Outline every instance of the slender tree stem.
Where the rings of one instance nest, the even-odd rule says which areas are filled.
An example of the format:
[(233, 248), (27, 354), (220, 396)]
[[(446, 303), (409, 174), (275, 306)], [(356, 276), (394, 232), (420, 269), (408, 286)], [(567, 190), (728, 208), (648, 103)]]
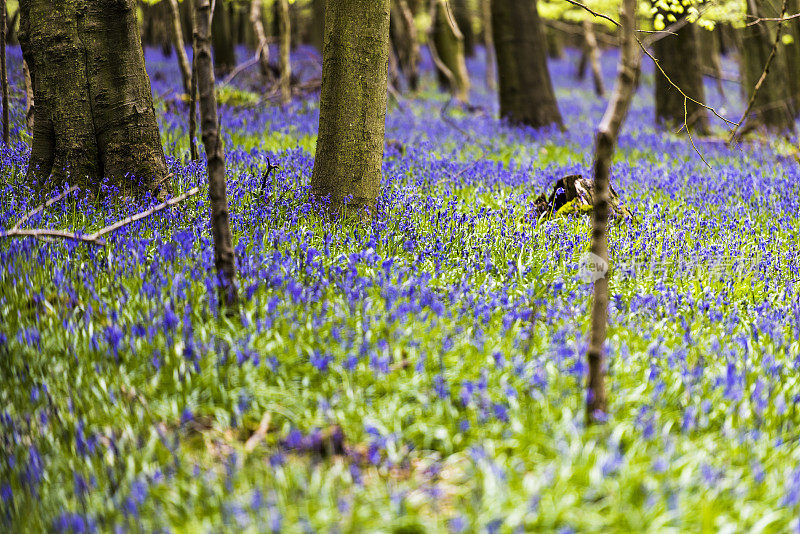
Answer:
[(196, 70), (198, 87), (202, 130), (202, 138), (206, 153), (209, 183), (209, 192), (211, 212), (211, 226), (214, 244), (215, 266), (219, 283), (220, 306), (226, 309), (227, 313), (232, 314), (238, 310), (238, 293), (236, 285), (236, 270), (233, 243), (230, 227), (226, 185), (225, 161), (223, 147), (220, 137), (220, 128), (215, 91), (215, 83), (213, 63), (211, 55), (211, 39), (210, 35), (211, 7), (209, 0), (196, 0), (194, 15), (194, 33)]
[[(594, 171), (595, 193), (591, 252), (608, 266), (607, 226), (609, 199), (609, 171), (619, 132), (625, 119), (636, 88), (641, 62), (641, 55), (637, 47), (636, 28), (636, 0), (623, 0), (621, 18), (621, 40), (622, 49), (617, 78), (612, 96), (597, 131)], [(590, 344), (587, 352), (588, 368), (586, 419), (589, 424), (601, 421), (607, 411), (607, 401), (604, 372), (604, 345), (606, 338), (608, 299), (608, 269), (601, 277), (595, 280), (592, 307)]]

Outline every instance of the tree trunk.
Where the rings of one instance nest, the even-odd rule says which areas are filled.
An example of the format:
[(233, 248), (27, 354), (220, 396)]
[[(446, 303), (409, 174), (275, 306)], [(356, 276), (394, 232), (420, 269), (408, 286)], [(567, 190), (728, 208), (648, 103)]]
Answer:
[(419, 83), (419, 76), (418, 69), (420, 54), (417, 29), (413, 15), (406, 0), (392, 0), (391, 5), (391, 35), (399, 66), (411, 91), (417, 91)]
[(312, 191), (316, 198), (329, 197), (333, 209), (336, 213), (346, 204), (349, 208), (359, 210), (365, 208), (373, 214), (380, 187), (387, 99), (387, 77), (389, 46), (390, 0), (328, 0), (325, 19), (325, 37), (318, 137), (315, 161), (312, 176)]
[[(696, 25), (688, 24), (675, 31), (675, 35), (669, 34), (664, 36), (653, 45), (654, 55), (670, 80), (688, 96), (699, 102), (705, 102), (705, 97), (702, 72), (699, 60), (699, 50), (696, 33)], [(657, 70), (655, 80), (655, 99), (656, 123), (667, 127), (676, 129), (685, 122), (688, 128), (701, 134), (707, 133), (708, 129), (707, 109), (689, 100), (685, 100), (679, 91), (669, 83), (666, 77)]]
[(219, 285), (219, 303), (230, 315), (238, 310), (238, 293), (236, 287), (236, 270), (234, 252), (229, 220), (224, 152), (219, 133), (219, 125), (215, 92), (215, 82), (213, 62), (211, 56), (210, 38), (211, 8), (209, 0), (196, 0), (194, 40), (196, 55), (197, 80), (200, 98), (200, 110), (203, 142), (208, 161), (209, 193), (211, 209), (211, 225), (214, 244), (214, 256)]
[(263, 12), (261, 0), (252, 0), (251, 4), (249, 17), (256, 37), (259, 63), (262, 76), (268, 80), (271, 76), (271, 72), (269, 64), (269, 46), (263, 24)]
[(21, 0), (20, 44), (31, 74), (36, 105), (32, 146), (27, 178), (42, 185), (52, 172), (55, 184), (62, 182), (69, 176), (71, 181), (99, 187), (102, 177), (108, 177), (124, 190), (158, 190), (164, 179), (167, 171), (154, 110), (149, 79), (145, 70), (134, 0), (99, 0), (86, 4), (45, 0)]
[(236, 63), (235, 50), (230, 17), (230, 13), (225, 0), (215, 0), (214, 4), (213, 19), (211, 26), (214, 60), (213, 62), (216, 74), (221, 76), (228, 73), (236, 67)]
[(594, 167), (595, 192), (591, 251), (596, 261), (605, 263), (605, 272), (594, 281), (594, 290), (590, 341), (587, 356), (589, 370), (587, 383), (586, 416), (587, 423), (602, 422), (607, 412), (607, 400), (604, 376), (604, 345), (606, 338), (608, 307), (608, 261), (607, 224), (609, 208), (609, 181), (610, 167), (620, 129), (625, 120), (636, 87), (641, 65), (641, 56), (636, 39), (636, 12), (637, 0), (623, 0), (621, 16), (621, 57), (614, 91), (597, 131)]
[[(800, 18), (796, 18), (787, 22), (784, 31), (791, 35), (791, 42), (784, 46), (788, 71), (789, 94), (792, 101), (795, 118), (800, 112)], [(787, 14), (793, 14), (800, 13), (800, 0), (788, 0), (787, 5)]]
[(486, 58), (486, 80), (487, 88), (491, 91), (496, 90), (496, 72), (495, 49), (494, 39), (492, 29), (491, 4), (491, 0), (480, 0), (481, 4), (481, 11), (483, 35)]
[(470, 83), (464, 56), (463, 37), (455, 22), (446, 0), (433, 0), (432, 9), (433, 13), (432, 19), (432, 42), (431, 53), (434, 57), (437, 64), (440, 86), (451, 91), (455, 98), (463, 102), (468, 101)]
[[(783, 46), (779, 43), (776, 54), (768, 73), (757, 93), (749, 116), (745, 118), (748, 122), (750, 127), (763, 126), (772, 131), (781, 132), (794, 130), (794, 111), (787, 78), (788, 70)], [(774, 45), (777, 28), (777, 24), (773, 22), (762, 22), (743, 29), (744, 88), (747, 95), (751, 95), (764, 69)], [(779, 0), (747, 0), (747, 14), (754, 18), (764, 17), (779, 18), (782, 4)]]
[(183, 89), (186, 94), (189, 94), (191, 83), (191, 70), (186, 52), (181, 24), (179, 7), (177, 0), (168, 0), (170, 9), (171, 21), (170, 27), (172, 38), (182, 76)]
[(3, 143), (8, 146), (10, 142), (9, 105), (8, 86), (8, 82), (6, 60), (6, 26), (7, 22), (6, 15), (6, 0), (0, 0), (0, 81), (2, 96), (2, 111), (3, 133)]
[(325, 12), (325, 4), (326, 0), (312, 0), (312, 18), (310, 30), (310, 44), (322, 53), (322, 51), (324, 36)]
[(29, 134), (33, 134), (34, 118), (34, 107), (35, 103), (34, 101), (33, 86), (30, 72), (27, 63), (23, 60), (22, 64), (23, 68), (23, 76), (26, 98), (25, 116), (26, 122), (26, 128)]
[(494, 36), (499, 78), (500, 115), (513, 123), (528, 125), (534, 127), (541, 127), (554, 124), (562, 126), (563, 122), (556, 100), (547, 64), (545, 38), (535, 2), (520, 2), (516, 0), (492, 0), (492, 27)]
[(464, 53), (466, 57), (474, 57), (475, 53), (475, 38), (472, 23), (472, 14), (468, 0), (451, 0), (450, 4), (454, 18), (456, 24), (463, 37), (464, 47)]
[(600, 54), (599, 49), (594, 31), (593, 23), (586, 18), (583, 22), (586, 51), (591, 67), (595, 94), (601, 98), (604, 94), (605, 90), (601, 71), (599, 58)]
[(703, 75), (711, 76), (715, 79), (718, 93), (724, 96), (724, 88), (722, 82), (722, 75), (723, 77), (720, 48), (720, 40), (718, 37), (719, 27), (711, 31), (698, 27), (696, 31), (698, 40), (699, 52), (699, 61), (701, 65)]
[(558, 30), (547, 26), (544, 28), (548, 57), (555, 59), (563, 59), (564, 55), (563, 34)]
[(288, 104), (291, 100), (291, 65), (290, 58), (292, 29), (291, 25), (290, 8), (288, 0), (276, 0), (278, 5), (279, 53), (279, 72), (278, 87), (280, 94), (280, 100), (282, 104)]

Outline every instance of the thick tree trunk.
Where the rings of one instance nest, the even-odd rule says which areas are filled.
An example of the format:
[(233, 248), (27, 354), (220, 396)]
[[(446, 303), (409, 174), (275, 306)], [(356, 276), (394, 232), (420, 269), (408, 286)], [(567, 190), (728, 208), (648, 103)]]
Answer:
[(269, 46), (263, 24), (263, 12), (261, 0), (252, 0), (251, 4), (249, 17), (256, 37), (260, 69), (262, 76), (268, 79), (272, 76), (269, 64)]
[[(778, 132), (794, 130), (794, 108), (789, 89), (787, 61), (783, 47), (780, 43), (767, 75), (757, 93), (753, 105), (750, 110), (750, 116), (746, 117), (750, 127), (763, 126), (770, 130)], [(751, 95), (764, 70), (775, 42), (777, 24), (773, 22), (763, 22), (743, 28), (744, 89), (747, 95)], [(763, 17), (776, 18), (780, 16), (782, 2), (778, 0), (747, 0), (747, 14), (754, 18)]]
[(585, 42), (587, 58), (591, 66), (595, 95), (602, 97), (605, 91), (599, 60), (600, 53), (596, 38), (594, 31), (593, 23), (587, 19), (583, 21)]
[(186, 94), (190, 93), (191, 79), (191, 69), (186, 52), (181, 24), (179, 6), (177, 0), (165, 0), (169, 2), (171, 21), (170, 27), (173, 42), (182, 76), (183, 89)]
[(390, 0), (328, 0), (325, 19), (325, 37), (318, 137), (312, 180), (312, 191), (317, 198), (329, 197), (334, 211), (338, 212), (345, 204), (352, 209), (368, 209), (373, 214), (380, 187), (387, 99), (387, 76), (389, 45)]
[(590, 341), (587, 356), (589, 370), (587, 383), (586, 416), (587, 424), (603, 421), (607, 411), (607, 400), (604, 376), (604, 345), (606, 338), (608, 307), (608, 261), (607, 224), (609, 208), (609, 181), (610, 167), (620, 129), (626, 118), (640, 72), (641, 56), (636, 39), (636, 12), (637, 0), (622, 0), (621, 25), (622, 49), (617, 79), (611, 99), (597, 131), (594, 167), (595, 190), (591, 252), (597, 261), (605, 263), (606, 271), (594, 281), (594, 290)]
[(28, 180), (42, 184), (52, 174), (56, 185), (69, 176), (71, 181), (96, 186), (105, 175), (125, 190), (156, 190), (163, 182), (167, 169), (154, 111), (149, 78), (146, 73), (133, 0), (99, 0), (86, 4), (73, 1), (21, 0), (20, 45), (32, 76), (36, 106), (32, 147), (28, 170)]
[(491, 91), (496, 90), (496, 72), (495, 49), (494, 37), (492, 31), (491, 0), (480, 0), (481, 4), (481, 12), (483, 36), (486, 58), (486, 80), (487, 88)]
[(6, 0), (0, 0), (0, 80), (2, 99), (3, 144), (10, 145), (10, 140), (9, 108), (8, 87), (8, 82), (6, 60)]
[(213, 63), (217, 75), (224, 75), (228, 73), (236, 67), (236, 62), (234, 42), (231, 21), (230, 12), (226, 0), (217, 0), (214, 2), (213, 21), (211, 25), (213, 53)]
[(399, 67), (403, 74), (410, 90), (415, 92), (418, 88), (419, 78), (418, 69), (420, 54), (417, 29), (413, 15), (406, 0), (391, 0), (391, 34), (393, 46), (396, 52)]
[(226, 188), (226, 178), (224, 152), (219, 133), (219, 125), (215, 92), (215, 81), (213, 63), (211, 56), (210, 37), (211, 8), (209, 0), (194, 0), (197, 2), (194, 23), (194, 38), (196, 57), (197, 80), (200, 97), (200, 110), (202, 129), (202, 137), (208, 161), (209, 193), (211, 209), (211, 224), (214, 246), (215, 266), (219, 283), (219, 296), (220, 306), (225, 308), (230, 313), (234, 313), (238, 307), (238, 293), (236, 287), (236, 270), (234, 252), (229, 220), (229, 212)]
[(563, 122), (556, 100), (547, 64), (545, 38), (535, 2), (520, 2), (516, 0), (492, 0), (492, 26), (494, 36), (499, 78), (500, 115), (513, 123), (523, 124), (535, 127), (541, 127), (553, 124), (562, 126)]
[[(702, 72), (699, 57), (699, 48), (696, 33), (696, 25), (687, 24), (672, 34), (664, 36), (654, 44), (654, 55), (670, 80), (688, 96), (699, 102), (705, 102), (705, 97)], [(655, 104), (657, 124), (676, 129), (686, 122), (686, 126), (693, 131), (703, 134), (708, 131), (708, 116), (705, 108), (689, 100), (685, 100), (679, 91), (669, 83), (666, 77), (657, 70), (655, 84)]]
[(466, 57), (474, 57), (475, 53), (475, 38), (472, 23), (472, 14), (468, 0), (451, 0), (450, 4), (454, 18), (456, 24), (463, 37), (464, 47), (464, 53)]
[(438, 58), (437, 67), (440, 85), (444, 88), (450, 90), (454, 97), (463, 102), (468, 101), (470, 83), (465, 61), (463, 37), (455, 22), (446, 0), (433, 0), (432, 9), (432, 47), (431, 52), (434, 58)]
[(279, 72), (278, 87), (280, 95), (280, 100), (282, 104), (288, 104), (291, 100), (291, 64), (290, 60), (291, 42), (291, 25), (290, 8), (288, 0), (276, 0), (278, 6), (279, 68)]

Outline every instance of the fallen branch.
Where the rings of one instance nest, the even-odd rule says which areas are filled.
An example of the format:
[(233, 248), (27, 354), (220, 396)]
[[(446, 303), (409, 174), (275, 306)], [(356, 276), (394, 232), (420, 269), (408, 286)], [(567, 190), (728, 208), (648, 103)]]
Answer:
[(17, 230), (21, 224), (30, 218), (44, 209), (59, 201), (65, 197), (72, 192), (78, 189), (78, 186), (72, 186), (65, 191), (53, 198), (45, 202), (27, 213), (12, 227), (11, 231)]
[(264, 438), (268, 432), (271, 420), (271, 412), (265, 412), (263, 415), (259, 425), (255, 432), (250, 437), (246, 442), (244, 447), (246, 452), (252, 452), (255, 448)]
[(19, 237), (33, 237), (41, 239), (56, 238), (78, 241), (101, 246), (105, 246), (106, 242), (100, 237), (120, 228), (145, 218), (157, 212), (174, 205), (199, 192), (199, 188), (195, 187), (179, 196), (172, 198), (145, 211), (121, 220), (105, 227), (91, 234), (85, 234), (60, 230), (53, 230), (44, 228), (32, 229), (18, 229), (19, 224), (31, 216), (59, 200), (78, 187), (72, 186), (69, 190), (50, 200), (24, 216), (22, 220), (10, 230), (6, 232), (0, 232), (0, 238)]
[[(740, 120), (735, 124), (734, 128), (729, 137), (727, 144), (730, 145), (735, 138), (737, 132), (747, 117), (754, 103), (756, 97), (767, 75), (772, 62), (776, 55), (778, 44), (781, 42), (782, 24), (779, 24), (777, 28), (774, 42), (772, 48), (760, 77), (755, 86)], [(787, 0), (782, 1), (781, 20), (785, 16), (787, 5)]]

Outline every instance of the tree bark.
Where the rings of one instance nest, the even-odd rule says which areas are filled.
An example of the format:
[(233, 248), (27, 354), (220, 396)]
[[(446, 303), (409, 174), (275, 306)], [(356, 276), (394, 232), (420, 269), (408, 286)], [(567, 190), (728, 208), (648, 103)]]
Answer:
[[(791, 43), (785, 45), (786, 59), (788, 74), (787, 78), (789, 86), (789, 94), (793, 105), (794, 117), (797, 117), (800, 112), (800, 18), (796, 18), (787, 22), (784, 31), (791, 35)], [(800, 13), (800, 0), (788, 0), (787, 5), (787, 14), (793, 14)]]
[(23, 68), (23, 78), (25, 87), (26, 101), (25, 114), (27, 132), (32, 134), (34, 125), (34, 113), (35, 105), (32, 80), (30, 72), (26, 62), (23, 60), (22, 64)]
[(328, 0), (325, 18), (325, 37), (318, 137), (315, 161), (312, 176), (312, 191), (316, 198), (329, 197), (333, 211), (338, 212), (344, 207), (354, 210), (366, 209), (373, 214), (380, 187), (387, 99), (387, 77), (389, 46), (390, 0)]
[(169, 3), (171, 19), (170, 28), (173, 42), (182, 76), (182, 80), (184, 93), (189, 94), (191, 86), (191, 70), (186, 52), (181, 23), (179, 7), (177, 0), (167, 0)]
[(149, 79), (146, 72), (133, 0), (97, 0), (88, 4), (74, 0), (55, 2), (48, 0), (22, 0), (19, 36), (24, 58), (31, 72), (36, 105), (32, 146), (28, 169), (28, 180), (42, 185), (52, 173), (55, 185), (70, 177), (71, 181), (97, 187), (106, 176), (126, 191), (158, 190), (164, 180), (167, 170), (154, 110)]
[(326, 0), (312, 0), (312, 18), (310, 30), (310, 44), (321, 52), (322, 50), (324, 38), (325, 10), (325, 6)]
[[(656, 41), (653, 48), (654, 54), (669, 79), (687, 95), (700, 102), (705, 102), (705, 98), (702, 71), (699, 59), (699, 50), (695, 24), (687, 24), (675, 31), (676, 35), (669, 34)], [(655, 97), (656, 123), (669, 128), (677, 128), (686, 122), (686, 127), (701, 134), (708, 133), (708, 119), (707, 110), (694, 102), (685, 99), (677, 89), (670, 84), (666, 77), (657, 69), (655, 79)]]
[[(788, 70), (784, 48), (779, 42), (776, 53), (768, 73), (757, 93), (747, 120), (750, 127), (764, 126), (773, 132), (794, 131), (794, 109), (787, 78)], [(764, 70), (774, 45), (777, 28), (777, 23), (767, 21), (745, 27), (743, 31), (744, 88), (747, 96), (751, 95)], [(763, 17), (776, 18), (780, 16), (782, 2), (775, 0), (746, 0), (748, 15), (754, 18)]]
[(496, 90), (496, 75), (495, 46), (492, 28), (491, 5), (491, 0), (480, 0), (481, 4), (481, 11), (483, 35), (486, 58), (486, 80), (487, 88), (491, 91)]
[(466, 57), (474, 57), (475, 53), (475, 38), (472, 23), (472, 15), (468, 0), (451, 0), (450, 4), (452, 9), (454, 20), (463, 37), (464, 47), (464, 53)]
[(209, 0), (196, 0), (194, 24), (194, 38), (196, 58), (197, 80), (200, 98), (200, 110), (202, 130), (202, 138), (208, 161), (209, 193), (211, 209), (211, 225), (214, 244), (214, 256), (219, 285), (219, 303), (230, 315), (238, 310), (238, 294), (236, 286), (236, 270), (234, 252), (229, 220), (229, 211), (227, 197), (224, 151), (220, 137), (217, 104), (215, 94), (215, 82), (213, 62), (211, 56), (210, 36), (211, 8)]
[(6, 26), (7, 22), (6, 13), (6, 0), (0, 0), (0, 81), (2, 96), (2, 111), (3, 133), (3, 142), (8, 146), (10, 142), (9, 105), (7, 68), (6, 63)]
[(418, 69), (420, 54), (417, 29), (413, 15), (406, 0), (392, 0), (391, 5), (391, 35), (399, 66), (411, 91), (417, 91), (419, 83), (419, 74)]
[(234, 42), (232, 32), (230, 12), (226, 0), (215, 0), (213, 7), (213, 24), (211, 25), (214, 66), (217, 75), (224, 75), (228, 73), (236, 67), (236, 62)]
[(536, 128), (551, 125), (564, 126), (556, 100), (547, 64), (545, 37), (535, 2), (522, 2), (515, 0), (492, 0), (492, 23), (498, 68), (499, 86), (500, 115), (513, 123), (528, 125)]
[(703, 75), (709, 75), (715, 78), (716, 82), (717, 90), (719, 94), (724, 96), (724, 88), (722, 82), (722, 75), (723, 77), (720, 47), (719, 28), (710, 31), (702, 28), (698, 27), (696, 31), (698, 39), (699, 53), (699, 61), (701, 65)]
[(256, 37), (260, 70), (263, 77), (267, 79), (271, 78), (271, 72), (269, 64), (269, 46), (263, 24), (263, 12), (261, 0), (252, 0), (251, 4), (249, 17)]
[(609, 181), (610, 167), (620, 129), (625, 120), (638, 80), (641, 63), (641, 56), (636, 39), (636, 14), (637, 0), (622, 0), (621, 25), (621, 55), (617, 78), (612, 96), (597, 131), (594, 167), (595, 193), (591, 252), (606, 264), (606, 272), (594, 282), (590, 344), (587, 352), (588, 368), (586, 418), (588, 424), (602, 421), (607, 411), (607, 399), (604, 376), (604, 345), (606, 338), (608, 307), (608, 263), (607, 224), (609, 209)]
[(279, 53), (279, 72), (278, 87), (280, 95), (280, 100), (282, 104), (288, 104), (291, 100), (291, 65), (290, 58), (292, 29), (291, 24), (290, 9), (288, 0), (276, 0), (278, 5)]
[(563, 36), (559, 30), (546, 26), (544, 29), (548, 57), (555, 59), (563, 59), (564, 53)]
[(464, 52), (463, 36), (456, 25), (447, 0), (433, 0), (432, 9), (432, 36), (431, 40), (433, 45), (432, 54), (442, 64), (437, 64), (440, 86), (450, 90), (454, 97), (463, 102), (468, 102), (470, 83), (465, 61)]
[(600, 54), (599, 49), (594, 31), (593, 23), (587, 19), (583, 21), (584, 33), (586, 48), (587, 58), (591, 66), (594, 90), (596, 95), (600, 97), (604, 95), (605, 90), (601, 72), (599, 58)]

